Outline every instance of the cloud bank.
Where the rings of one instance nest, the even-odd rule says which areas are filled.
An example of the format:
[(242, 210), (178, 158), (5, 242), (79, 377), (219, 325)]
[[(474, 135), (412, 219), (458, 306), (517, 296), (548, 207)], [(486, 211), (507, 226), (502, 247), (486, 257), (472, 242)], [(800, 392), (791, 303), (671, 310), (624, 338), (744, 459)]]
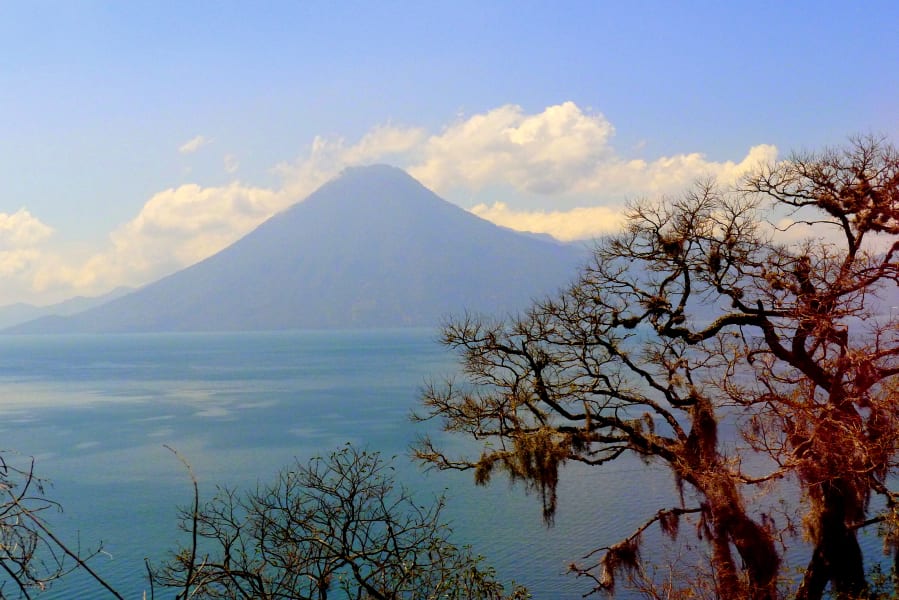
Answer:
[(498, 202), (491, 205), (481, 204), (472, 207), (471, 213), (499, 225), (519, 231), (548, 234), (562, 241), (585, 240), (620, 230), (624, 221), (622, 211), (604, 206), (574, 208), (568, 211), (515, 211), (502, 202)]
[(28, 273), (39, 263), (43, 256), (39, 246), (52, 235), (53, 230), (23, 208), (14, 213), (0, 213), (0, 275), (7, 279), (7, 285), (21, 285), (23, 277), (27, 277)]
[(608, 163), (614, 154), (609, 144), (615, 129), (601, 114), (586, 114), (571, 101), (563, 104), (549, 107), (539, 114), (527, 115), (520, 106), (508, 105), (456, 122), (437, 135), (429, 137), (422, 148), (423, 162), (410, 166), (410, 173), (428, 186), (440, 190), (449, 190), (462, 186), (477, 190), (499, 181), (522, 191), (544, 195), (563, 193), (579, 186), (597, 164)]
[[(771, 145), (752, 146), (740, 160), (716, 162), (695, 151), (655, 158), (625, 158), (613, 145), (615, 129), (602, 113), (586, 111), (570, 101), (531, 114), (512, 104), (457, 119), (436, 132), (390, 123), (375, 127), (355, 141), (317, 136), (301, 156), (273, 167), (280, 183), (271, 187), (259, 187), (234, 180), (219, 186), (184, 185), (154, 193), (135, 217), (111, 233), (104, 247), (81, 260), (50, 251), (53, 231), (23, 209), (13, 215), (0, 215), (0, 273), (27, 277), (31, 290), (70, 295), (77, 293), (100, 293), (119, 285), (141, 285), (207, 257), (239, 239), (269, 217), (309, 194), (349, 165), (384, 162), (403, 167), (426, 186), (488, 220), (513, 229), (550, 234), (562, 240), (590, 239), (615, 230), (621, 225), (625, 200), (679, 192), (698, 178), (714, 177), (728, 184), (760, 163), (773, 161), (778, 151)], [(180, 154), (194, 153), (211, 141), (200, 134), (179, 146)], [(239, 166), (234, 154), (223, 155), (226, 176), (233, 177)]]
[(65, 261), (53, 261), (40, 267), (35, 274), (34, 287), (40, 291), (69, 286), (78, 289), (105, 290), (120, 285), (137, 286), (204, 259), (239, 239), (287, 204), (282, 192), (242, 185), (239, 181), (220, 187), (207, 187), (191, 184), (162, 191), (150, 198), (136, 217), (110, 234), (108, 247), (79, 264), (70, 264)]

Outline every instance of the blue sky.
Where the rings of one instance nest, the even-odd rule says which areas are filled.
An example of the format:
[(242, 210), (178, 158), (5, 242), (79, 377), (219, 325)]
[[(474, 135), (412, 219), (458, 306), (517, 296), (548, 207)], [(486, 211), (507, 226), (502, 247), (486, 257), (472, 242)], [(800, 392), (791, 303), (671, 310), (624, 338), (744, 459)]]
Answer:
[(799, 150), (843, 143), (849, 134), (875, 133), (899, 140), (899, 9), (895, 2), (693, 3), (633, 2), (59, 2), (0, 3), (0, 274), (5, 278), (0, 304), (18, 301), (43, 303), (149, 281), (215, 252), (352, 163), (385, 162), (400, 165), (449, 200), (501, 224), (572, 238), (595, 236), (616, 227), (624, 200), (681, 190), (691, 179), (710, 174), (729, 179), (754, 164)]

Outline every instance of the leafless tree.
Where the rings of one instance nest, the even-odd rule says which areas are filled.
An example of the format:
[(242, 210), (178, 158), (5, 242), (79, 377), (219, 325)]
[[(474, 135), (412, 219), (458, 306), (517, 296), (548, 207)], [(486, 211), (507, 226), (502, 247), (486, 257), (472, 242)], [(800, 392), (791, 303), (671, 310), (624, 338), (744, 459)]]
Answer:
[(101, 552), (101, 547), (85, 552), (64, 542), (47, 524), (44, 514), (50, 511), (59, 512), (60, 506), (45, 495), (45, 482), (35, 475), (33, 459), (25, 458), (9, 452), (0, 455), (0, 599), (15, 598), (31, 598), (65, 575), (76, 569), (86, 571), (104, 589), (115, 598), (122, 598), (86, 562)]
[[(757, 305), (768, 307), (758, 324), (763, 340), (750, 348), (759, 382), (755, 396), (757, 413), (751, 423), (753, 437), (800, 480), (808, 501), (807, 531), (814, 546), (798, 598), (820, 598), (829, 582), (838, 594), (861, 595), (866, 588), (863, 559), (857, 538), (857, 529), (879, 521), (897, 559), (895, 513), (899, 496), (888, 488), (888, 475), (895, 472), (899, 434), (899, 399), (896, 395), (899, 370), (899, 327), (894, 312), (876, 294), (894, 294), (899, 277), (899, 157), (895, 148), (871, 137), (854, 141), (850, 148), (794, 158), (764, 170), (747, 182), (745, 188), (794, 211), (795, 220), (829, 236), (823, 240), (809, 240), (794, 248), (774, 247), (771, 252), (772, 267), (753, 275), (764, 282)], [(872, 494), (882, 495), (888, 511), (871, 519), (868, 513)], [(743, 313), (751, 310), (746, 301), (735, 303)], [(745, 391), (735, 386), (736, 398)]]
[(331, 597), (362, 599), (490, 598), (527, 598), (526, 590), (515, 587), (507, 597), (493, 575), (469, 549), (457, 547), (449, 540), (450, 529), (440, 521), (443, 499), (423, 506), (393, 480), (393, 467), (378, 454), (347, 446), (325, 458), (317, 458), (282, 471), (275, 482), (243, 495), (224, 488), (211, 501), (184, 511), (182, 527), (199, 538), (177, 553), (171, 561), (150, 575), (155, 586), (180, 589), (177, 598), (234, 599), (325, 599)]
[[(476, 483), (485, 483), (498, 468), (542, 494), (545, 519), (553, 519), (561, 467), (570, 460), (600, 467), (628, 453), (669, 468), (680, 490), (680, 503), (655, 512), (632, 536), (588, 554), (592, 561), (573, 569), (594, 582), (594, 591), (614, 589), (616, 577), (640, 567), (642, 533), (651, 526), (675, 537), (684, 518), (696, 518), (695, 532), (706, 550), (715, 595), (728, 598), (771, 599), (783, 594), (820, 599), (829, 583), (837, 595), (862, 596), (867, 586), (857, 530), (876, 524), (895, 554), (897, 497), (887, 478), (896, 469), (899, 404), (896, 388), (899, 371), (899, 316), (886, 309), (882, 295), (895, 292), (899, 274), (899, 154), (884, 140), (870, 137), (854, 139), (846, 148), (798, 156), (755, 172), (736, 189), (724, 190), (712, 183), (701, 183), (678, 198), (633, 204), (624, 231), (600, 242), (591, 261), (567, 290), (502, 323), (469, 316), (448, 323), (443, 330), (443, 343), (460, 352), (466, 381), (428, 386), (419, 419), (440, 418), (445, 429), (485, 441), (479, 457), (450, 457), (426, 437), (415, 448), (418, 458), (443, 469), (473, 469)], [(804, 524), (813, 549), (798, 589), (783, 590), (782, 541), (790, 524), (757, 498), (784, 477), (796, 482), (804, 497)], [(870, 499), (879, 494), (887, 510), (872, 515)], [(803, 226), (809, 235), (787, 243)]]

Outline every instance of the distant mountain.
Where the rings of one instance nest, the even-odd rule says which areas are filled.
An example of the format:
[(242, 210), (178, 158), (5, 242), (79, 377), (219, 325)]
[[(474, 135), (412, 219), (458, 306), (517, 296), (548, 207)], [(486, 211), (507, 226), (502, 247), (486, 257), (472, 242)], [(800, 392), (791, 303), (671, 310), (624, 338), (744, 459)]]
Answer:
[(522, 234), (495, 225), (439, 198), (403, 171), (386, 165), (350, 168), (302, 201), (260, 225), (256, 230), (210, 258), (106, 304), (73, 316), (44, 318), (9, 329), (7, 333), (55, 333), (266, 330), (322, 328), (359, 328), (438, 325), (447, 315), (469, 311), (500, 314), (525, 306), (530, 299), (554, 291), (568, 282), (587, 255), (586, 249)]
[(55, 304), (42, 306), (25, 303), (16, 303), (0, 307), (0, 329), (7, 328), (36, 319), (47, 316), (67, 316), (76, 314), (105, 303), (132, 292), (134, 288), (124, 287), (119, 287), (103, 295), (90, 297), (82, 296), (77, 296)]

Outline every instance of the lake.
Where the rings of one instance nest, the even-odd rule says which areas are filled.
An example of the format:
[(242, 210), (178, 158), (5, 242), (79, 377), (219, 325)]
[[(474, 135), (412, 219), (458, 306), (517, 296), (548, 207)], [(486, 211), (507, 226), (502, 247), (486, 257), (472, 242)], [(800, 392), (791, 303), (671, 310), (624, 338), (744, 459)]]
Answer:
[[(414, 424), (409, 419), (423, 382), (455, 372), (455, 357), (436, 343), (436, 330), (389, 330), (384, 331), (0, 337), (0, 413), (3, 447), (36, 458), (36, 472), (53, 480), (48, 495), (61, 502), (65, 512), (50, 519), (70, 544), (90, 547), (102, 540), (105, 552), (91, 564), (127, 598), (139, 599), (146, 590), (144, 559), (157, 563), (185, 537), (176, 527), (177, 508), (191, 501), (190, 479), (180, 462), (163, 445), (171, 446), (190, 462), (206, 499), (221, 485), (247, 487), (270, 480), (283, 465), (327, 453), (348, 441), (396, 458), (398, 479), (424, 500), (445, 492), (449, 501), (446, 513), (459, 544), (468, 544), (497, 568), (500, 578), (526, 584), (537, 598), (580, 598), (590, 585), (565, 573), (568, 565), (596, 547), (615, 542), (659, 508), (671, 505), (675, 494), (667, 471), (626, 458), (604, 469), (568, 468), (563, 474), (555, 527), (543, 526), (539, 500), (498, 478), (487, 487), (476, 487), (469, 473), (425, 472), (408, 460), (408, 446), (419, 435), (436, 432), (436, 423)], [(104, 598), (97, 586), (78, 574), (56, 583), (41, 599)], [(467, 439), (446, 440), (454, 449), (472, 448)]]

